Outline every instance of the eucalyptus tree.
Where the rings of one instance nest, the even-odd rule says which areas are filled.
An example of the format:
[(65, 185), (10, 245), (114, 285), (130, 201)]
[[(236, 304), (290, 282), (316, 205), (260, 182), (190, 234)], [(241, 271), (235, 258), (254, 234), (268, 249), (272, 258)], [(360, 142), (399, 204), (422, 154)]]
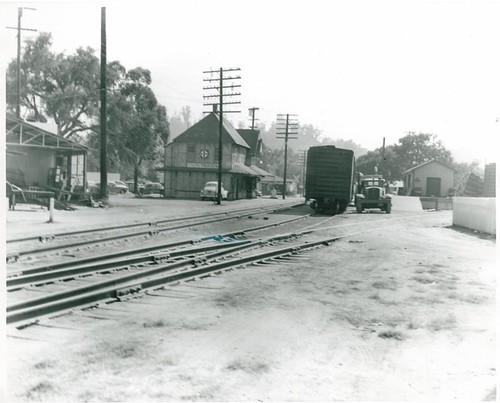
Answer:
[[(58, 134), (66, 138), (76, 137), (95, 128), (98, 104), (99, 62), (92, 48), (78, 48), (74, 54), (68, 55), (51, 51), (52, 37), (50, 33), (41, 33), (35, 38), (26, 40), (20, 63), (20, 103), (27, 119), (33, 121), (52, 121), (57, 124)], [(17, 101), (17, 63), (14, 59), (8, 66), (6, 80), (7, 100), (7, 112), (11, 113), (15, 110)]]

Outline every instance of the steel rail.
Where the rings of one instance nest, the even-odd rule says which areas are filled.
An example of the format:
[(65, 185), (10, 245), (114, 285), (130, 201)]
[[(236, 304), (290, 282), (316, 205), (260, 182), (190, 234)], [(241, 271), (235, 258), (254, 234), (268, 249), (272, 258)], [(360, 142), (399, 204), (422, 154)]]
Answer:
[(229, 248), (235, 245), (246, 244), (250, 242), (249, 240), (236, 240), (230, 243), (221, 243), (213, 245), (204, 246), (173, 251), (160, 255), (142, 255), (125, 259), (108, 259), (102, 263), (98, 263), (82, 265), (77, 265), (60, 269), (40, 272), (29, 274), (24, 274), (19, 276), (7, 278), (6, 283), (6, 292), (12, 292), (26, 285), (35, 286), (49, 282), (64, 280), (77, 277), (91, 273), (100, 273), (112, 270), (118, 270), (125, 269), (134, 265), (145, 265), (168, 259), (172, 259), (186, 256), (199, 254), (210, 251)]
[[(301, 244), (236, 258), (208, 264), (201, 267), (177, 272), (172, 274), (164, 273), (191, 263), (196, 263), (196, 259), (166, 264), (138, 273), (129, 274), (118, 279), (107, 280), (99, 283), (53, 294), (22, 302), (7, 307), (6, 322), (10, 324), (28, 320), (95, 302), (110, 298), (116, 298), (145, 289), (172, 282), (197, 277), (204, 274), (246, 265), (250, 263), (295, 253), (321, 245), (328, 245), (341, 237), (335, 236), (312, 242)], [(248, 244), (234, 247), (240, 249), (248, 246)]]
[[(110, 236), (103, 238), (80, 241), (62, 245), (51, 245), (41, 248), (36, 248), (17, 252), (7, 255), (6, 259), (8, 261), (15, 257), (37, 254), (43, 253), (56, 250), (93, 244), (101, 242), (109, 242), (138, 236), (170, 231), (209, 224), (211, 223), (225, 221), (240, 218), (251, 213), (254, 209), (249, 211), (244, 209), (244, 214), (239, 213), (239, 215), (228, 215), (231, 213), (223, 213), (227, 217), (207, 220), (196, 223), (189, 223), (161, 229), (163, 228), (154, 227), (154, 231), (151, 229), (139, 231), (131, 233)], [(274, 207), (263, 211), (256, 210), (253, 214), (263, 214), (280, 210)], [(285, 210), (293, 207), (288, 206), (281, 209)]]
[(262, 245), (272, 239), (287, 238), (322, 231), (332, 227), (324, 227), (295, 233), (283, 234), (272, 237), (268, 237), (215, 252), (205, 256), (203, 260), (192, 258), (173, 263), (161, 264), (153, 268), (144, 270), (139, 273), (134, 273), (118, 278), (108, 280), (94, 284), (71, 289), (15, 304), (7, 307), (6, 320), (8, 324), (24, 321), (31, 321), (35, 318), (43, 316), (108, 299), (119, 299), (123, 296), (143, 290), (176, 281), (199, 277), (204, 274), (215, 272), (266, 260), (317, 247), (322, 245), (326, 246), (339, 239), (367, 233), (380, 230), (381, 227), (363, 230), (346, 234), (332, 236), (318, 240), (250, 255), (207, 264), (199, 268), (188, 269), (170, 274), (168, 272), (189, 264), (196, 265), (221, 256), (237, 252), (255, 246)]
[[(48, 237), (59, 237), (79, 235), (90, 233), (109, 231), (120, 229), (124, 229), (136, 227), (147, 226), (153, 227), (159, 224), (172, 223), (174, 222), (200, 218), (200, 215), (186, 216), (155, 221), (146, 221), (138, 223), (133, 223), (107, 227), (90, 228), (82, 230), (49, 234)], [(263, 206), (250, 209), (239, 209), (217, 213), (209, 213), (208, 216), (213, 217), (226, 215), (230, 213), (236, 213), (255, 210), (257, 212), (262, 209), (278, 210), (281, 208), (285, 209), (305, 204), (302, 202), (294, 202), (292, 203), (282, 203), (277, 206)], [(28, 237), (10, 239), (6, 240), (7, 244), (12, 243), (38, 240), (44, 237), (41, 235), (34, 236), (26, 236)]]
[[(148, 258), (155, 259), (150, 257), (144, 257), (144, 254), (182, 246), (191, 245), (201, 242), (205, 242), (217, 237), (222, 238), (228, 238), (276, 226), (283, 225), (288, 223), (306, 218), (311, 215), (296, 217), (256, 227), (244, 229), (240, 231), (214, 235), (193, 240), (194, 239), (173, 242), (165, 244), (137, 248), (125, 251), (119, 251), (114, 253), (83, 258), (77, 261), (73, 260), (70, 262), (66, 261), (24, 269), (14, 272), (10, 272), (7, 281), (7, 287), (23, 284), (23, 279), (27, 276), (33, 276), (47, 274), (54, 271), (67, 270), (71, 273), (76, 273), (79, 269), (83, 272), (96, 270), (96, 265), (101, 270), (109, 269), (121, 264), (134, 264)], [(177, 256), (183, 254), (182, 250), (169, 252), (170, 256)], [(207, 245), (206, 250), (212, 248)], [(203, 247), (198, 249), (200, 252)], [(38, 278), (43, 280), (43, 277)]]

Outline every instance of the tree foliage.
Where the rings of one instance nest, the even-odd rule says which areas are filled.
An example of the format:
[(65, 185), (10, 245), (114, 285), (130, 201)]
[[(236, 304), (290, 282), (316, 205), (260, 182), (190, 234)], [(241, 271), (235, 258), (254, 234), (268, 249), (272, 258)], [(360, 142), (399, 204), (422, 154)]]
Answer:
[[(95, 117), (97, 113), (98, 103), (99, 61), (91, 48), (78, 48), (73, 55), (51, 52), (52, 38), (50, 33), (41, 33), (34, 39), (26, 39), (20, 65), (21, 81), (20, 101), (28, 120), (45, 122), (52, 119), (57, 125), (60, 135), (67, 138), (86, 131), (95, 126)], [(17, 63), (14, 59), (9, 65), (7, 71), (7, 109), (12, 114), (16, 107), (17, 91)]]
[(127, 72), (121, 68), (115, 68), (116, 76), (115, 90), (110, 95), (110, 105), (108, 125), (111, 134), (109, 148), (116, 151), (114, 157), (122, 163), (128, 164), (134, 167), (134, 187), (136, 191), (139, 172), (139, 168), (144, 160), (153, 160), (158, 159), (163, 149), (163, 144), (168, 142), (169, 136), (169, 128), (167, 112), (165, 107), (159, 104), (153, 91), (150, 87), (151, 81), (151, 74), (149, 70), (138, 67)]
[(442, 162), (451, 164), (453, 160), (450, 151), (446, 149), (442, 143), (435, 134), (420, 133), (418, 134), (411, 132), (404, 137), (399, 139), (399, 144), (394, 145), (394, 150), (396, 154), (400, 159), (400, 163), (404, 169), (407, 169), (432, 159), (436, 159)]

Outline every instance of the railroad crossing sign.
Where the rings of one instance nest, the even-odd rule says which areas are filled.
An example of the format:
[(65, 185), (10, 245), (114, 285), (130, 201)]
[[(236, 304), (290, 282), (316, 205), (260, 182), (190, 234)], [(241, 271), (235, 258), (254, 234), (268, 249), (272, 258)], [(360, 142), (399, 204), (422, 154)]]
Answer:
[(209, 151), (206, 149), (202, 149), (200, 152), (200, 156), (203, 160), (204, 159), (208, 158), (209, 154)]

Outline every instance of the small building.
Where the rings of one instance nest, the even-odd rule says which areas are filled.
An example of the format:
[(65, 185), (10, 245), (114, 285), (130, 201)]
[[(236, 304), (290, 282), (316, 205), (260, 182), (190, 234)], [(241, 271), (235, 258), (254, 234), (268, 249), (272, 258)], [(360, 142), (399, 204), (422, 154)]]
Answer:
[(405, 194), (415, 196), (438, 197), (447, 197), (453, 189), (454, 185), (454, 169), (442, 162), (435, 159), (433, 159), (409, 169), (403, 172), (404, 180)]
[(45, 190), (56, 191), (63, 188), (79, 193), (85, 192), (86, 177), (87, 147), (62, 137), (44, 128), (38, 123), (32, 123), (11, 117), (6, 117), (6, 180), (24, 190)]
[[(219, 140), (219, 115), (213, 111), (175, 138), (165, 148), (165, 166), (159, 169), (164, 172), (165, 197), (199, 199), (201, 190), (207, 181), (217, 181), (218, 175)], [(228, 192), (228, 199), (232, 200), (256, 197), (257, 181), (267, 173), (256, 166), (255, 161), (259, 153), (261, 143), (260, 136), (260, 131), (245, 129), (236, 130), (229, 121), (223, 118), (222, 131), (222, 185)]]

